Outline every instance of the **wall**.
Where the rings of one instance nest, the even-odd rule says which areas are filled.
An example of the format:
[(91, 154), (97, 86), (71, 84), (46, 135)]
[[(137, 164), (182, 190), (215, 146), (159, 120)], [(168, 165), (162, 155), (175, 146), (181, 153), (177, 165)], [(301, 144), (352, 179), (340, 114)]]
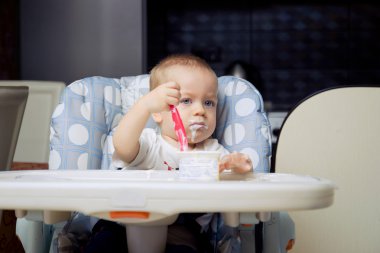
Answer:
[(143, 12), (144, 0), (67, 0), (63, 1), (57, 0), (20, 0), (21, 34), (21, 78), (29, 80), (47, 80), (62, 81), (68, 83), (84, 77), (96, 75), (115, 77), (140, 74), (144, 72), (145, 61), (144, 48), (144, 29)]

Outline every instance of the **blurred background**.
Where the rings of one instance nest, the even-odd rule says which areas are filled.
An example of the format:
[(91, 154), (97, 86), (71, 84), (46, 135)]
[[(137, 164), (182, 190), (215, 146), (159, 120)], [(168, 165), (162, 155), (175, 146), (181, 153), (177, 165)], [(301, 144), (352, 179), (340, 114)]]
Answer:
[(194, 0), (190, 1), (154, 0), (20, 0), (0, 0), (0, 79), (46, 80), (63, 81), (67, 84), (83, 77), (97, 75), (119, 78), (117, 77), (146, 73), (164, 56), (174, 53), (193, 53), (206, 59), (219, 75), (238, 73), (253, 83), (261, 92), (269, 111), (287, 112), (302, 99), (319, 90), (340, 85), (357, 85), (380, 84), (380, 4), (371, 4), (360, 1), (264, 1), (254, 1)]

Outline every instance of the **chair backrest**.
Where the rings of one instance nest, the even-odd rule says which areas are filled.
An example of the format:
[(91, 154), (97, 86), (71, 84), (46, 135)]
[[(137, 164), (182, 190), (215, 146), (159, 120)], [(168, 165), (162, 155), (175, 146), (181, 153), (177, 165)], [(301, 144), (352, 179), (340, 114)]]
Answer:
[(18, 137), (28, 96), (28, 87), (23, 86), (19, 87), (4, 86), (0, 86), (0, 170), (9, 170), (11, 166), (15, 152)]
[[(92, 77), (79, 80), (71, 84), (64, 90), (62, 98), (53, 115), (51, 126), (51, 147), (49, 169), (110, 169), (113, 150), (112, 139), (113, 130), (117, 125), (121, 118), (138, 99), (149, 91), (149, 74), (130, 77), (123, 77), (119, 79), (100, 77)], [(271, 149), (269, 122), (264, 111), (262, 97), (255, 87), (248, 81), (231, 76), (219, 77), (219, 94), (218, 117), (216, 136), (227, 149), (246, 153), (251, 156), (256, 171), (269, 172)], [(155, 123), (151, 120), (146, 127), (155, 127)]]
[(0, 86), (11, 86), (15, 87), (20, 86), (25, 86), (29, 87), (29, 94), (21, 127), (15, 152), (14, 161), (21, 162), (48, 163), (50, 149), (49, 147), (50, 141), (49, 137), (51, 116), (58, 103), (61, 92), (66, 87), (64, 83), (60, 82), (44, 81), (0, 81)]
[(290, 213), (296, 225), (296, 242), (292, 252), (306, 252), (310, 253), (331, 252), (380, 252), (380, 243), (378, 237), (380, 230), (380, 203), (379, 198), (380, 186), (379, 182), (380, 176), (380, 87), (343, 87), (325, 91), (314, 95), (300, 103), (288, 116), (283, 123), (278, 140), (275, 158), (276, 172), (307, 174), (329, 179), (336, 183), (337, 187), (334, 204), (330, 207), (322, 210)]

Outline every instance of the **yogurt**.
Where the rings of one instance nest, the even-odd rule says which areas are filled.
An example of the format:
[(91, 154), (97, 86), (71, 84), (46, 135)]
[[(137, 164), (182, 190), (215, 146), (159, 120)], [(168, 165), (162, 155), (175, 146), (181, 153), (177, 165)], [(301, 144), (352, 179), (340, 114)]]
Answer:
[(187, 152), (178, 152), (179, 158), (180, 158), (179, 165), (179, 178), (186, 180), (209, 180), (214, 181), (219, 180), (219, 158), (222, 153), (215, 151), (189, 151)]

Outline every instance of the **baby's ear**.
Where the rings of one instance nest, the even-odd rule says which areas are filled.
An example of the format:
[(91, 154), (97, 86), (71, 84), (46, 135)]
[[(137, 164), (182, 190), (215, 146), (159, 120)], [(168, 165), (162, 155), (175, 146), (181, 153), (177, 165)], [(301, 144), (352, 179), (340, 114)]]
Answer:
[(154, 121), (158, 124), (160, 124), (162, 121), (162, 117), (161, 113), (152, 113), (152, 117)]

